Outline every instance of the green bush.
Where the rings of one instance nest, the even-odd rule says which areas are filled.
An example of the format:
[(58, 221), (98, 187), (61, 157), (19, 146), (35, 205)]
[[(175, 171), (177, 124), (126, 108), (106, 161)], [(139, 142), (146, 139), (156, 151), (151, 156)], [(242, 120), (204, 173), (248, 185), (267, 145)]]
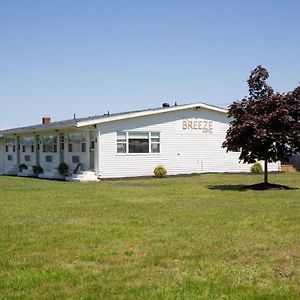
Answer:
[(167, 176), (167, 170), (162, 166), (158, 165), (154, 170), (154, 176), (158, 178), (162, 178)]
[(20, 172), (21, 172), (26, 169), (28, 169), (28, 166), (25, 164), (20, 164), (19, 167)]
[(43, 168), (41, 166), (37, 165), (38, 166), (32, 166), (33, 173), (36, 175), (44, 173), (43, 172)]
[(251, 167), (251, 173), (262, 173), (263, 171), (262, 165), (258, 162), (254, 163)]
[(68, 174), (69, 167), (68, 166), (66, 163), (60, 163), (57, 168), (60, 175), (64, 176)]

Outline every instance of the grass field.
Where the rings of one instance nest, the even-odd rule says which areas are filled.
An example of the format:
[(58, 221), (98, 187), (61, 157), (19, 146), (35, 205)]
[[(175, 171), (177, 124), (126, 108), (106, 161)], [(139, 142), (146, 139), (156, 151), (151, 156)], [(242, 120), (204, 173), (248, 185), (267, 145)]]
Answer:
[[(207, 175), (179, 178), (136, 180), (123, 180), (81, 184), (6, 177), (0, 177), (0, 299), (300, 299), (300, 189), (269, 191), (239, 191), (240, 185), (261, 182), (262, 176), (228, 175)], [(271, 182), (300, 188), (300, 174), (279, 174), (270, 176)]]

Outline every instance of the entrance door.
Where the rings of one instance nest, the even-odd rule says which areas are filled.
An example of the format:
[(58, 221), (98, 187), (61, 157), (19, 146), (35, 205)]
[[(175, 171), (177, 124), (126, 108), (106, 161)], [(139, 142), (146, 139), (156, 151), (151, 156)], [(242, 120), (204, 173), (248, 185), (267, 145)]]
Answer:
[(90, 169), (93, 170), (95, 169), (95, 133), (94, 131), (90, 131), (89, 134), (90, 142), (89, 146), (90, 158)]

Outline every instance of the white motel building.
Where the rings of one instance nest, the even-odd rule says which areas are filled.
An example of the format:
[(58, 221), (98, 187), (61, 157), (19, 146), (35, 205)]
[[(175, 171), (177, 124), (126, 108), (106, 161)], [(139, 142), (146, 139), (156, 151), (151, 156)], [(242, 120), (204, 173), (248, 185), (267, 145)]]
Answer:
[[(227, 152), (221, 146), (225, 138), (230, 121), (227, 117), (227, 110), (202, 103), (170, 106), (166, 104), (159, 108), (128, 112), (80, 118), (56, 122), (51, 122), (50, 118), (44, 117), (42, 124), (0, 131), (0, 170), (3, 175), (11, 175), (28, 176), (33, 175), (31, 167), (37, 165), (43, 167), (43, 173), (38, 176), (44, 178), (60, 178), (56, 167), (64, 161), (69, 167), (69, 173), (68, 180), (79, 181), (126, 177), (147, 176), (152, 176), (155, 166), (160, 165), (165, 167), (169, 175), (217, 172), (250, 172), (250, 165), (239, 162), (239, 153)], [(271, 172), (280, 170), (280, 163), (269, 165)], [(28, 170), (19, 171), (19, 164), (27, 164)]]

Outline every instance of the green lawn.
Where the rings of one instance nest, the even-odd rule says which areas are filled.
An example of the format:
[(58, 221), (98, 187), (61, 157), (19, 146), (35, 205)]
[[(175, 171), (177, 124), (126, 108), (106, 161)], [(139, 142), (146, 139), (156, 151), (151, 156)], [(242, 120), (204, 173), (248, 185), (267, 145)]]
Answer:
[[(300, 299), (300, 190), (254, 191), (239, 191), (239, 185), (256, 183), (262, 181), (262, 176), (228, 175), (207, 175), (179, 178), (136, 180), (123, 180), (81, 184), (8, 177), (0, 176), (0, 299)], [(300, 188), (300, 174), (279, 174), (270, 176), (271, 182)]]

